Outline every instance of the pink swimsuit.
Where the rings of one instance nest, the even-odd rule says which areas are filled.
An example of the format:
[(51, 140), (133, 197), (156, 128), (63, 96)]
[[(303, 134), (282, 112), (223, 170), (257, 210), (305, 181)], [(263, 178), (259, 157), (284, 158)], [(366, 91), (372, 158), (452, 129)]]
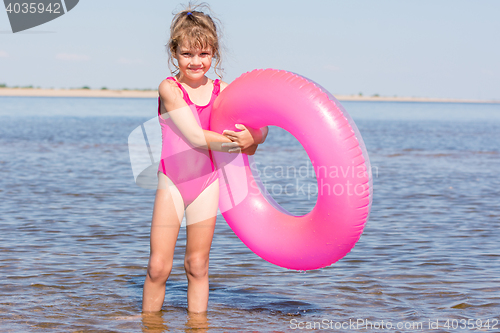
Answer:
[[(205, 189), (217, 179), (217, 173), (215, 169), (210, 151), (192, 146), (179, 130), (169, 117), (166, 121), (161, 115), (160, 110), (161, 101), (159, 97), (158, 102), (158, 115), (162, 133), (162, 146), (161, 159), (158, 171), (163, 173), (175, 184), (183, 198), (185, 207), (192, 203), (201, 193)], [(210, 126), (210, 117), (213, 104), (220, 91), (220, 81), (216, 79), (213, 83), (213, 92), (209, 103), (205, 106), (199, 106), (194, 104), (190, 99), (187, 92), (180, 83), (176, 81), (173, 77), (166, 78), (175, 81), (182, 91), (184, 99), (192, 111), (195, 118), (202, 129), (209, 130)]]

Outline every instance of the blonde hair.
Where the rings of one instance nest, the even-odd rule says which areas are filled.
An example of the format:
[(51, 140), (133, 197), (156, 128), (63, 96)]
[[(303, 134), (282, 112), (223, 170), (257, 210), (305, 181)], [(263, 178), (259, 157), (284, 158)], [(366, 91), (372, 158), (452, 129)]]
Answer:
[(214, 70), (215, 74), (222, 79), (220, 34), (219, 21), (202, 11), (204, 9), (211, 13), (209, 5), (205, 3), (195, 5), (190, 2), (185, 9), (175, 14), (170, 29), (170, 38), (167, 47), (169, 62), (169, 68), (171, 64), (176, 68), (175, 72), (171, 70), (172, 74), (177, 74), (179, 69), (174, 60), (174, 56), (177, 51), (179, 46), (183, 45), (189, 48), (200, 49), (204, 49), (210, 47), (212, 50), (212, 57), (215, 61)]

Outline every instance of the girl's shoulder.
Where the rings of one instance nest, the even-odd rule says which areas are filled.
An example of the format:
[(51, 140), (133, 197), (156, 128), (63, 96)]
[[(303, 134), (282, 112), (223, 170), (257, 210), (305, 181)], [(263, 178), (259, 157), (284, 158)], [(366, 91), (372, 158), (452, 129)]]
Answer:
[(160, 97), (164, 100), (174, 100), (178, 98), (183, 98), (183, 93), (182, 91), (174, 80), (168, 79), (164, 79), (160, 84), (158, 88), (158, 90)]
[(183, 93), (174, 81), (169, 79), (164, 79), (160, 84), (158, 89), (159, 97), (161, 101), (160, 108), (160, 113), (162, 114), (167, 111), (171, 110), (175, 110), (182, 107), (186, 105), (183, 97)]
[(228, 85), (229, 84), (221, 80), (220, 83), (220, 92), (222, 92)]

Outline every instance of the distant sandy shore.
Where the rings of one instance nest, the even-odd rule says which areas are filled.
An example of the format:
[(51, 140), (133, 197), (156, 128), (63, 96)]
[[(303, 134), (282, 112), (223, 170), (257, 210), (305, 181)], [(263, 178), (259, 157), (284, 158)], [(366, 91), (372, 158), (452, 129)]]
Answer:
[[(105, 90), (83, 89), (40, 89), (34, 88), (30, 89), (26, 88), (0, 88), (0, 96), (15, 96), (38, 97), (91, 97), (114, 98), (158, 98), (158, 92), (152, 90), (148, 91), (132, 90)], [(500, 103), (500, 100), (480, 100), (458, 99), (431, 98), (415, 97), (383, 97), (351, 95), (334, 95), (339, 101), (372, 101), (395, 102), (445, 102), (468, 103)]]
[(94, 97), (117, 98), (157, 98), (159, 93), (155, 90), (146, 91), (136, 90), (105, 90), (83, 89), (48, 89), (26, 88), (0, 88), (0, 96), (15, 96), (38, 97)]

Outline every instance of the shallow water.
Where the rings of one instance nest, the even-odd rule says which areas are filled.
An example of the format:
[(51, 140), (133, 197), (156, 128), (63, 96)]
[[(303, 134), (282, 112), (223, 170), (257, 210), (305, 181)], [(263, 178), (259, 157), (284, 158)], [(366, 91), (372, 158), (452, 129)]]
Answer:
[[(385, 331), (376, 324), (391, 322), (394, 331), (429, 331), (429, 324), (438, 321), (436, 332), (461, 331), (464, 321), (474, 329), (489, 320), (489, 331), (498, 331), (500, 306), (500, 250), (498, 245), (500, 217), (500, 105), (472, 104), (344, 102), (344, 106), (354, 118), (362, 134), (370, 156), (374, 178), (374, 197), (370, 219), (359, 242), (347, 256), (330, 267), (306, 272), (289, 271), (266, 262), (249, 251), (219, 216), (211, 254), (209, 311), (205, 316), (186, 313), (186, 280), (183, 269), (185, 234), (182, 228), (176, 251), (173, 273), (167, 284), (167, 295), (162, 313), (145, 316), (140, 314), (142, 289), (149, 251), (149, 228), (155, 191), (135, 186), (128, 153), (127, 137), (135, 128), (155, 115), (156, 100), (134, 99), (22, 98), (0, 97), (0, 326), (2, 332), (39, 331), (160, 332), (164, 331), (213, 332), (235, 331), (284, 332), (300, 327), (331, 328), (352, 321), (362, 331)], [(304, 150), (289, 134), (273, 127), (268, 139), (255, 157), (261, 168), (294, 165), (297, 169), (308, 164)], [(314, 207), (315, 193), (280, 195), (275, 190), (297, 179), (269, 174), (264, 180), (278, 202), (294, 214), (304, 214)], [(302, 177), (301, 181), (314, 185), (314, 177)]]

